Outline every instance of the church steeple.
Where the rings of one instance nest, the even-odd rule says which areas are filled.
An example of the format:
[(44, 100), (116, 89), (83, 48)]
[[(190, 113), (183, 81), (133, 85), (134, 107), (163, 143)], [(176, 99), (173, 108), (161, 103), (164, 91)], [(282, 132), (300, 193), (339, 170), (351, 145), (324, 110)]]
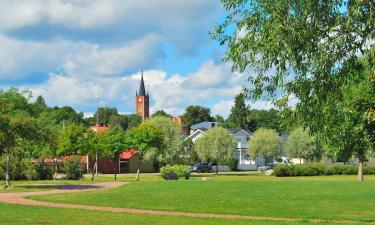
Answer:
[(139, 91), (140, 92), (136, 93), (136, 113), (143, 118), (141, 119), (144, 120), (148, 118), (149, 116), (149, 96), (147, 92), (146, 94), (145, 88), (143, 76), (143, 69), (141, 75), (141, 80), (140, 84)]
[(143, 75), (143, 69), (141, 75), (141, 80), (139, 89), (138, 96), (146, 96), (146, 94), (144, 82)]

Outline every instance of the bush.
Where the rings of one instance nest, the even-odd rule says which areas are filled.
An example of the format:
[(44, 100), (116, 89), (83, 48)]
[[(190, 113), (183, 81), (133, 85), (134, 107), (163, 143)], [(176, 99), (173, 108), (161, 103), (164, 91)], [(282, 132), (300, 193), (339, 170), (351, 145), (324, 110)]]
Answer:
[(35, 179), (38, 180), (49, 180), (53, 179), (53, 171), (50, 165), (47, 164), (42, 162), (38, 162), (34, 164), (33, 165), (35, 172)]
[(225, 160), (223, 160), (219, 161), (219, 165), (221, 165), (228, 166), (232, 171), (236, 171), (237, 169), (238, 160), (234, 158), (230, 157), (229, 159)]
[[(11, 157), (10, 165), (9, 169), (9, 173), (11, 180), (23, 180), (27, 179), (25, 175), (25, 170), (26, 166), (25, 166), (24, 162), (17, 157)], [(6, 158), (5, 156), (0, 158), (0, 179), (5, 179), (6, 163)]]
[[(278, 177), (293, 176), (310, 176), (331, 175), (350, 175), (357, 174), (358, 168), (354, 165), (343, 165), (339, 164), (335, 165), (326, 165), (318, 163), (307, 163), (309, 164), (297, 165), (291, 165), (281, 164), (277, 165), (272, 174)], [(366, 166), (364, 170), (364, 174), (375, 174), (375, 166)]]
[(169, 178), (168, 177), (168, 174), (175, 174), (179, 177), (185, 177), (185, 179), (187, 179), (191, 176), (190, 175), (191, 172), (189, 167), (185, 165), (176, 165), (172, 166), (166, 165), (168, 166), (161, 167), (160, 170), (161, 176), (165, 179)]
[(73, 158), (75, 159), (71, 159), (64, 162), (64, 167), (65, 179), (70, 180), (78, 180), (82, 178), (83, 176), (83, 170), (79, 158)]

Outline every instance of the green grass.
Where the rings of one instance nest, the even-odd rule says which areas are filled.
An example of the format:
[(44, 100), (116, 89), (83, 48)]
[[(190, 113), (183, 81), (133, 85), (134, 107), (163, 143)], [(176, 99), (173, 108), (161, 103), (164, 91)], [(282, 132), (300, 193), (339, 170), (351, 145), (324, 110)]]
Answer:
[[(326, 219), (375, 221), (375, 176), (366, 176), (366, 182), (357, 182), (355, 176), (304, 177), (280, 178), (255, 175), (222, 175), (217, 177), (213, 176), (211, 180), (202, 181), (199, 177), (195, 177), (191, 180), (165, 181), (156, 176), (143, 177), (142, 181), (138, 183), (132, 183), (128, 185), (110, 190), (94, 191), (79, 193), (63, 194), (44, 196), (35, 196), (31, 199), (47, 201), (77, 204), (108, 206), (124, 208), (152, 209), (174, 211), (231, 214), (313, 219)], [(121, 177), (120, 180), (134, 179), (132, 177)]]
[[(109, 225), (147, 225), (151, 224), (156, 225), (225, 225), (256, 225), (260, 224), (271, 225), (285, 225), (289, 224), (294, 225), (305, 225), (311, 223), (301, 222), (296, 223), (286, 222), (258, 221), (240, 220), (213, 219), (180, 217), (170, 216), (142, 215), (123, 213), (116, 213), (93, 211), (74, 209), (67, 209), (53, 208), (34, 206), (24, 206), (5, 204), (0, 204), (0, 224), (5, 225), (5, 224), (42, 225), (47, 225), (51, 224), (56, 225), (63, 225), (78, 224), (83, 225), (87, 224), (94, 225), (100, 225), (104, 224)], [(339, 223), (318, 223), (324, 225), (333, 225)]]

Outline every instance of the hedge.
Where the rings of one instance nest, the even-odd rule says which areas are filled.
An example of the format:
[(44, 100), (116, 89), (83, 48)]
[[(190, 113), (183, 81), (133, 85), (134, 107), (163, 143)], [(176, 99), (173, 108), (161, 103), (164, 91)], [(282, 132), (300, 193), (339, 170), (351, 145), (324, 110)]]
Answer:
[[(311, 176), (334, 175), (352, 175), (357, 174), (358, 170), (357, 166), (353, 165), (345, 165), (341, 164), (333, 165), (327, 165), (319, 163), (307, 163), (309, 164), (295, 165), (279, 164), (274, 168), (273, 175), (278, 177), (297, 176)], [(365, 166), (364, 171), (365, 174), (375, 174), (375, 166)]]
[(173, 173), (177, 175), (178, 177), (182, 177), (189, 178), (191, 172), (189, 167), (185, 165), (172, 165), (174, 166), (166, 165), (168, 166), (161, 167), (160, 170), (161, 176), (165, 179), (167, 179), (167, 175)]

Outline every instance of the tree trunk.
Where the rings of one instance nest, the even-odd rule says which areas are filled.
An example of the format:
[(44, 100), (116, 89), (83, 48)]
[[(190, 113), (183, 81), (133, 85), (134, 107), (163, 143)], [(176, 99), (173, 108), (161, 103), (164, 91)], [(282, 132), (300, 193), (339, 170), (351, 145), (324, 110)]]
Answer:
[(96, 161), (92, 170), (92, 179), (90, 180), (94, 181), (95, 172), (97, 168), (97, 164)]
[(138, 167), (137, 172), (136, 179), (137, 183), (139, 180), (140, 172), (140, 168), (141, 160), (138, 160)]
[(53, 158), (54, 168), (54, 175), (53, 179), (56, 180), (57, 178), (57, 174), (58, 166), (57, 159), (55, 158)]
[(114, 180), (117, 181), (117, 175), (116, 177), (117, 173), (116, 166), (117, 162), (115, 158), (113, 161), (113, 168), (114, 176)]
[(9, 169), (10, 171), (10, 155), (8, 152), (6, 159), (6, 169), (5, 173), (6, 183), (4, 187), (5, 188), (11, 188)]
[(357, 177), (358, 181), (364, 181), (364, 157), (365, 156), (361, 155), (358, 157), (359, 161), (358, 171), (358, 175)]

